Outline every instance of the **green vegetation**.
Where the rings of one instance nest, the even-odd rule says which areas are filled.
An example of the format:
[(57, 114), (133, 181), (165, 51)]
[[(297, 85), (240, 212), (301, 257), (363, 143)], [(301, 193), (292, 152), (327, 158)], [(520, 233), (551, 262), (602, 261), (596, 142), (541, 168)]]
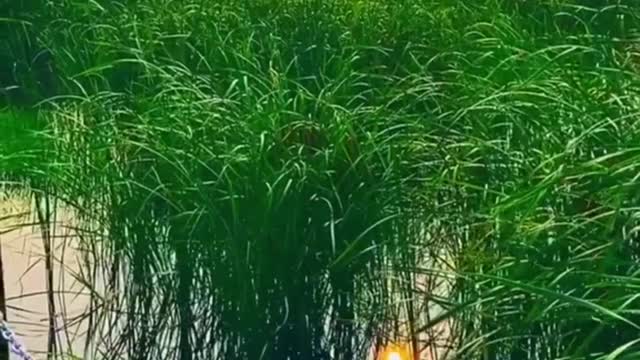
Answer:
[(25, 180), (29, 177), (31, 172), (36, 169), (41, 169), (45, 161), (42, 156), (46, 147), (47, 138), (44, 132), (45, 128), (45, 124), (37, 119), (36, 113), (31, 111), (23, 111), (16, 109), (0, 109), (0, 165), (2, 169), (2, 180), (16, 179)]
[[(373, 0), (78, 1), (64, 0), (54, 5), (25, 1), (2, 26), (12, 29), (11, 44), (31, 40), (16, 74), (2, 86), (23, 86), (19, 101), (6, 97), (13, 107), (35, 105), (46, 126), (46, 164), (26, 177), (38, 196), (60, 200), (75, 208), (88, 229), (83, 239), (88, 261), (81, 279), (91, 286), (103, 278), (115, 296), (95, 296), (90, 316), (95, 329), (90, 335), (104, 342), (107, 358), (165, 359), (365, 359), (372, 343), (407, 336), (416, 343), (438, 321), (449, 322), (451, 354), (455, 359), (636, 359), (640, 353), (638, 237), (640, 153), (638, 47), (640, 10), (621, 1)], [(52, 60), (33, 74), (30, 59), (44, 51)], [(449, 296), (432, 295), (442, 281), (451, 281)], [(424, 306), (444, 308), (441, 318), (428, 319)], [(421, 274), (434, 280), (424, 287), (414, 285)], [(410, 322), (403, 332), (393, 325), (401, 318)]]

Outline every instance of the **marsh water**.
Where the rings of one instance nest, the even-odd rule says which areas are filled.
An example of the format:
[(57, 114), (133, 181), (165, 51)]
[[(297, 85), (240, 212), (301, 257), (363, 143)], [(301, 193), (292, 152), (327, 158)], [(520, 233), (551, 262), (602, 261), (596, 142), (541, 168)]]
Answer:
[[(37, 359), (46, 358), (49, 330), (49, 304), (45, 255), (45, 246), (42, 229), (36, 223), (30, 202), (20, 197), (5, 197), (0, 204), (0, 243), (2, 247), (3, 272), (6, 296), (7, 316), (8, 322), (30, 353)], [(56, 220), (51, 228), (53, 264), (52, 270), (55, 313), (54, 321), (57, 349), (59, 353), (71, 353), (82, 357), (86, 344), (87, 319), (83, 315), (88, 312), (90, 304), (89, 291), (77, 280), (82, 270), (82, 257), (77, 246), (78, 239), (74, 235), (71, 211), (62, 210), (56, 213)]]
[[(99, 280), (89, 288), (79, 279), (87, 279), (87, 273), (92, 267), (87, 264), (87, 257), (80, 249), (80, 237), (77, 230), (78, 226), (72, 211), (64, 208), (57, 208), (48, 230), (50, 235), (44, 232), (37, 219), (33, 202), (22, 196), (5, 196), (0, 200), (0, 239), (8, 323), (35, 359), (47, 359), (50, 330), (50, 310), (54, 313), (55, 352), (68, 354), (78, 358), (90, 359), (99, 345), (89, 334), (92, 319), (88, 316), (92, 311), (91, 292), (103, 299), (105, 294)], [(451, 336), (449, 324), (445, 322), (429, 330), (429, 334), (420, 334), (431, 339), (438, 339), (434, 345), (423, 350), (419, 360), (442, 359)], [(47, 273), (45, 244), (48, 240), (51, 244), (52, 266), (51, 277)], [(429, 278), (418, 275), (416, 287), (428, 287)], [(433, 318), (442, 310), (431, 305), (426, 316)], [(439, 288), (442, 297), (448, 293), (447, 284)], [(368, 359), (375, 360), (373, 350)], [(48, 308), (53, 298), (53, 309)], [(52, 289), (47, 287), (51, 278)], [(18, 359), (14, 354), (9, 359)]]

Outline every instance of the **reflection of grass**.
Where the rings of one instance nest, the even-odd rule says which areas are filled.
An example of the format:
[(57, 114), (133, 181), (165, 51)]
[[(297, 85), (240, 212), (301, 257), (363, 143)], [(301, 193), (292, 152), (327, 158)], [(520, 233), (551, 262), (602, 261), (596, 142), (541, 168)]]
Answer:
[(36, 112), (12, 109), (2, 109), (0, 112), (0, 167), (3, 177), (7, 175), (16, 175), (20, 176), (21, 170), (27, 168), (27, 165), (32, 165), (40, 163), (42, 150), (44, 149), (44, 138), (40, 135), (43, 128), (42, 123), (38, 120)]

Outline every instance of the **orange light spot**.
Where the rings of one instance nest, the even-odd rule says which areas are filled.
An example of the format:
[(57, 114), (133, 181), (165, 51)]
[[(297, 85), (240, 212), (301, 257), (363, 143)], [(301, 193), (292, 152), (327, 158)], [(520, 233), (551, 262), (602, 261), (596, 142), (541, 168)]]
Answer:
[(412, 352), (410, 345), (389, 344), (389, 345), (383, 347), (378, 354), (377, 360), (413, 360)]

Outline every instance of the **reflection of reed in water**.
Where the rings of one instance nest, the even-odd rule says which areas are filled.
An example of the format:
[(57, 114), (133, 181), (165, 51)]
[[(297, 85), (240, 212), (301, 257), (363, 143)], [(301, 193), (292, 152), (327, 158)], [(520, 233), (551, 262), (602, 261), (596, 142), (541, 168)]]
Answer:
[[(69, 210), (59, 209), (51, 215), (51, 243), (50, 252), (52, 256), (51, 269), (54, 276), (48, 277), (44, 259), (47, 253), (43, 239), (43, 233), (33, 212), (31, 203), (23, 199), (9, 199), (0, 204), (0, 212), (4, 217), (0, 224), (0, 238), (2, 242), (6, 285), (7, 310), (10, 322), (19, 336), (24, 339), (26, 348), (39, 359), (44, 359), (46, 353), (72, 353), (86, 359), (91, 359), (97, 345), (89, 340), (96, 337), (101, 343), (100, 348), (114, 348), (122, 339), (118, 337), (128, 325), (122, 321), (122, 311), (109, 311), (123, 308), (116, 291), (109, 296), (93, 293), (100, 302), (101, 306), (92, 303), (88, 289), (79, 279), (97, 279), (90, 285), (93, 291), (103, 283), (90, 272), (97, 268), (87, 262), (86, 254), (79, 250), (82, 231), (78, 231), (74, 215)], [(428, 319), (416, 318), (413, 325), (419, 330), (415, 345), (411, 344), (411, 339), (402, 339), (398, 343), (408, 345), (386, 346), (374, 360), (430, 360), (446, 358), (434, 352), (441, 348), (436, 344), (425, 350), (425, 344), (436, 338), (447, 337), (448, 325), (443, 323), (428, 329), (418, 329), (437, 314), (428, 314), (428, 309), (435, 309), (433, 300), (421, 303), (417, 300), (414, 304), (415, 317), (426, 317)], [(422, 293), (434, 295), (434, 289), (438, 288), (441, 296), (446, 296), (447, 290), (439, 283), (446, 282), (443, 278), (412, 274), (411, 278), (414, 283), (412, 289)], [(399, 309), (396, 318), (402, 322), (395, 331), (400, 332), (408, 330), (406, 309)], [(164, 297), (160, 300), (154, 300), (150, 309), (162, 309), (170, 306), (171, 297)], [(118, 290), (124, 284), (128, 284), (125, 273), (119, 273), (113, 286)], [(102, 334), (101, 327), (114, 326), (112, 336), (91, 336), (92, 331)], [(178, 349), (178, 342), (171, 338), (166, 350), (161, 350), (168, 358), (173, 354), (169, 348)], [(195, 318), (192, 325), (200, 329), (206, 326), (201, 319)], [(96, 308), (105, 312), (106, 320), (96, 319)], [(54, 301), (55, 310), (50, 317), (49, 300)], [(49, 334), (49, 325), (52, 321), (55, 325), (52, 338)], [(165, 272), (158, 272), (154, 278), (161, 278)], [(410, 355), (415, 347), (419, 355)], [(52, 282), (51, 291), (47, 285), (49, 278)], [(433, 331), (445, 332), (434, 336)], [(430, 263), (433, 268), (439, 265)], [(223, 351), (217, 347), (216, 352)]]
[(455, 318), (451, 314), (451, 305), (446, 301), (453, 293), (454, 272), (450, 270), (455, 268), (450, 250), (445, 250), (434, 234), (425, 235), (424, 245), (403, 255), (405, 262), (413, 265), (390, 271), (385, 275), (384, 286), (392, 301), (388, 304), (387, 316), (373, 346), (369, 360), (446, 360), (452, 358), (455, 347)]
[[(78, 280), (83, 270), (82, 252), (78, 250), (78, 240), (75, 235), (71, 212), (64, 210), (51, 211), (50, 227), (41, 227), (32, 205), (25, 197), (5, 197), (0, 204), (0, 241), (5, 294), (2, 298), (6, 301), (6, 318), (18, 337), (37, 360), (46, 358), (47, 353), (83, 355), (88, 347), (86, 336), (90, 314), (90, 299), (86, 287)], [(42, 240), (45, 234), (49, 234), (49, 244)], [(47, 254), (51, 257), (47, 267)]]

